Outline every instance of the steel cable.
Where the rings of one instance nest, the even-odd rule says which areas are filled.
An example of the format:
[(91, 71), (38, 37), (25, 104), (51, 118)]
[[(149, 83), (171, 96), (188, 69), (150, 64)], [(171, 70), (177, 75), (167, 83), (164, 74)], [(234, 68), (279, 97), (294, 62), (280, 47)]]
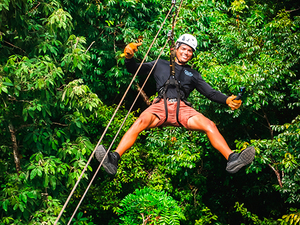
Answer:
[[(174, 4), (172, 4), (163, 22), (158, 31), (142, 61), (126, 90), (123, 96), (113, 114), (110, 120), (103, 133), (94, 149), (87, 162), (78, 179), (68, 197), (57, 218), (53, 225), (57, 224), (65, 209), (76, 189), (81, 179), (94, 155), (97, 148), (103, 139), (107, 131), (115, 116), (127, 94), (135, 79), (141, 67), (149, 53), (161, 30), (165, 22), (172, 10), (174, 6)], [(97, 173), (103, 162), (106, 156), (109, 151), (108, 150), (105, 156), (99, 166), (97, 170)], [(68, 224), (69, 224), (75, 214), (74, 212), (71, 220), (70, 220)], [(76, 210), (76, 212), (78, 208), (77, 206)]]
[(121, 125), (119, 129), (109, 147), (107, 150), (106, 154), (104, 155), (103, 159), (99, 165), (90, 182), (80, 200), (69, 221), (67, 225), (69, 225), (74, 217), (85, 196), (94, 180), (97, 174), (101, 167), (103, 162), (110, 150), (121, 130), (121, 129), (125, 123), (132, 109), (141, 93), (141, 92), (149, 78), (157, 62), (166, 46), (168, 42), (168, 40), (167, 40), (163, 48), (155, 62), (152, 68), (142, 86), (135, 99), (130, 108)]

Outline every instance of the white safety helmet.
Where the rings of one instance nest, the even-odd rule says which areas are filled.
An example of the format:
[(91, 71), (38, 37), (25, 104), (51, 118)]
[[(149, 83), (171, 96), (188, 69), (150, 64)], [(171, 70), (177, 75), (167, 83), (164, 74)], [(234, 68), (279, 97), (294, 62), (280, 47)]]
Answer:
[(182, 35), (177, 39), (176, 44), (182, 43), (185, 44), (189, 46), (194, 50), (192, 51), (196, 51), (197, 45), (197, 40), (193, 35), (189, 34), (184, 34)]

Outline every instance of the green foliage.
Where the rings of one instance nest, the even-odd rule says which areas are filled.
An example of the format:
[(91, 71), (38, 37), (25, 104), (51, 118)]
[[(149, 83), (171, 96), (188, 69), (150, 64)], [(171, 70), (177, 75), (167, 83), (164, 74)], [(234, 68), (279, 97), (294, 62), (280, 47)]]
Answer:
[(200, 219), (195, 221), (195, 225), (212, 224), (219, 224), (216, 222), (218, 217), (211, 212), (211, 210), (206, 207), (201, 211), (205, 214)]
[(54, 34), (56, 33), (60, 35), (61, 35), (67, 32), (68, 33), (70, 33), (72, 30), (73, 26), (72, 22), (72, 18), (70, 14), (62, 9), (58, 9), (52, 13), (47, 19), (47, 23), (46, 26), (49, 26), (49, 31)]
[(272, 220), (273, 219), (268, 219), (264, 218), (264, 220), (260, 220), (257, 215), (254, 214), (248, 211), (247, 208), (244, 207), (244, 204), (240, 204), (237, 202), (236, 201), (235, 207), (237, 212), (240, 212), (243, 217), (249, 221), (251, 221), (251, 224), (268, 225), (266, 224), (270, 225), (273, 224), (277, 224), (276, 221)]
[(260, 220), (257, 215), (254, 214), (248, 211), (247, 208), (244, 207), (244, 204), (240, 204), (237, 202), (236, 201), (235, 207), (237, 212), (241, 213), (242, 216), (249, 221), (251, 221), (251, 224), (267, 225), (276, 224), (286, 225), (291, 224), (299, 224), (300, 219), (299, 214), (299, 210), (292, 208), (290, 210), (291, 213), (287, 215), (283, 215), (281, 219), (276, 220), (264, 218), (264, 220)]
[[(1, 18), (8, 13), (4, 10), (16, 9), (16, 18), (21, 18), (22, 23), (7, 15), (6, 19), (16, 21), (14, 25), (9, 23), (1, 33), (4, 37), (1, 47), (2, 54), (1, 62), (5, 61), (1, 67), (0, 79), (1, 117), (1, 128), (3, 136), (1, 143), (1, 156), (7, 159), (1, 162), (1, 170), (6, 171), (1, 178), (2, 190), (0, 194), (2, 212), (0, 220), (7, 224), (22, 224), (53, 223), (61, 209), (63, 200), (81, 173), (94, 146), (86, 136), (87, 132), (85, 125), (89, 116), (96, 116), (102, 111), (98, 109), (102, 103), (96, 94), (91, 92), (88, 86), (84, 85), (82, 79), (76, 79), (75, 73), (79, 74), (83, 70), (84, 64), (89, 58), (85, 38), (71, 35), (73, 24), (71, 15), (60, 7), (58, 2), (54, 1), (34, 4), (30, 1), (26, 2), (12, 1), (10, 5), (2, 10)], [(13, 41), (15, 48), (9, 48), (5, 43), (9, 45)], [(77, 217), (78, 221), (87, 219)], [(88, 171), (92, 171), (92, 167), (88, 166)], [(87, 179), (87, 173), (82, 177)], [(32, 11), (25, 11), (30, 7)], [(17, 33), (11, 33), (15, 29)], [(77, 222), (83, 224), (88, 222)]]
[(76, 68), (80, 70), (84, 69), (84, 65), (90, 58), (90, 57), (85, 49), (83, 45), (84, 43), (85, 45), (86, 41), (84, 37), (76, 37), (75, 35), (71, 35), (66, 43), (68, 48), (66, 48), (64, 58), (63, 56), (61, 65), (66, 68), (67, 71), (71, 72), (75, 72)]
[(280, 224), (284, 225), (289, 224), (299, 224), (300, 218), (300, 213), (298, 209), (292, 208), (290, 210), (291, 213), (288, 215), (284, 215), (281, 220), (280, 218), (278, 221), (282, 222)]
[(78, 225), (93, 225), (96, 224), (91, 221), (91, 218), (87, 218), (83, 217), (83, 213), (81, 212), (79, 212), (76, 217), (77, 218), (73, 218), (72, 222), (74, 222), (71, 224)]
[(120, 206), (121, 207), (117, 212), (121, 214), (120, 219), (123, 221), (122, 224), (145, 224), (150, 222), (152, 224), (180, 224), (180, 220), (184, 220), (185, 218), (182, 212), (182, 209), (180, 208), (175, 200), (164, 192), (159, 192), (149, 188), (144, 188), (139, 190), (135, 190), (134, 194), (129, 194), (121, 201)]
[(277, 190), (287, 197), (286, 201), (290, 203), (295, 203), (299, 202), (299, 162), (299, 115), (290, 123), (282, 125), (271, 126), (273, 130), (279, 132), (278, 136), (274, 136), (274, 140), (268, 140), (268, 139), (253, 141), (253, 145), (257, 147), (256, 148), (258, 155), (256, 162), (250, 169), (250, 170), (258, 172), (262, 170), (264, 166), (269, 166), (274, 171), (277, 178), (279, 184), (275, 186)]
[[(161, 224), (171, 220), (176, 224), (229, 224), (233, 221), (240, 224), (247, 222), (251, 224), (296, 224), (299, 217), (299, 99), (300, 95), (299, 62), (299, 27), (300, 21), (298, 5), (293, 1), (220, 1), (192, 0), (183, 3), (175, 29), (175, 38), (184, 33), (196, 35), (199, 45), (191, 63), (210, 85), (228, 95), (237, 94), (241, 86), (246, 86), (246, 91), (241, 108), (233, 112), (228, 107), (213, 103), (194, 91), (189, 98), (196, 109), (215, 122), (231, 148), (238, 152), (251, 144), (256, 148), (256, 159), (247, 169), (231, 176), (224, 172), (226, 161), (213, 149), (205, 135), (179, 128), (158, 128), (143, 132), (134, 146), (121, 159), (116, 177), (109, 177), (102, 169), (72, 222), (76, 224), (115, 224), (133, 218), (140, 224), (149, 214), (135, 203), (149, 207), (155, 203), (150, 219), (152, 223)], [(142, 1), (105, 0), (101, 1), (73, 0), (58, 1), (4, 0), (0, 2), (0, 172), (0, 224), (53, 224), (60, 210), (106, 126), (132, 77), (124, 68), (124, 59), (120, 56), (125, 46), (143, 36), (143, 43), (136, 55), (138, 62), (143, 58), (170, 7), (171, 1), (146, 0)], [(103, 143), (109, 147), (137, 92), (133, 86), (104, 138)], [(99, 165), (93, 159), (60, 222), (64, 224), (81, 197), (87, 185), (88, 180)], [(147, 61), (156, 59), (167, 36), (171, 23), (170, 17), (148, 56)], [(140, 100), (116, 140), (113, 148), (146, 105)], [(151, 80), (145, 89), (148, 96), (155, 95)], [(168, 48), (161, 56), (168, 60)], [(135, 82), (142, 83), (144, 78), (138, 77)], [(138, 208), (130, 208), (125, 201)], [(122, 216), (116, 213), (124, 209)], [(159, 202), (159, 197), (166, 201)]]

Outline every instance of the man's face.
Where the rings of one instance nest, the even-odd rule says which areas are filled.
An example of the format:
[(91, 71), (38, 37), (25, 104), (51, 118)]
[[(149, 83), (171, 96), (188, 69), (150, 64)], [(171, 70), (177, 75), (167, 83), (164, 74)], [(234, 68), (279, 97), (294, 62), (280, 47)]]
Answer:
[(192, 58), (193, 52), (192, 48), (190, 46), (183, 44), (181, 44), (179, 48), (178, 48), (176, 52), (177, 62), (180, 65), (184, 65), (186, 63)]

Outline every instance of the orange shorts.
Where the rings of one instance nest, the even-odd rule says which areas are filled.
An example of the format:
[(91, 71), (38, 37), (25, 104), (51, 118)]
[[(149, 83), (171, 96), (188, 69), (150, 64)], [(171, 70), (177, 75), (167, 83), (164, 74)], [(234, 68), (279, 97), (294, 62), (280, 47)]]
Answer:
[[(151, 113), (155, 115), (159, 118), (159, 122), (157, 123), (156, 127), (161, 126), (171, 126), (180, 127), (180, 125), (177, 120), (176, 118), (177, 106), (177, 102), (171, 102), (167, 100), (168, 116), (167, 121), (166, 119), (166, 115), (165, 110), (164, 101), (162, 98), (160, 101), (148, 107), (148, 108), (142, 113), (147, 112)], [(183, 126), (188, 129), (188, 125), (187, 123), (189, 118), (193, 117), (193, 116), (201, 114), (191, 107), (187, 105), (182, 101), (180, 101), (179, 115), (178, 118), (179, 121), (182, 125)]]

